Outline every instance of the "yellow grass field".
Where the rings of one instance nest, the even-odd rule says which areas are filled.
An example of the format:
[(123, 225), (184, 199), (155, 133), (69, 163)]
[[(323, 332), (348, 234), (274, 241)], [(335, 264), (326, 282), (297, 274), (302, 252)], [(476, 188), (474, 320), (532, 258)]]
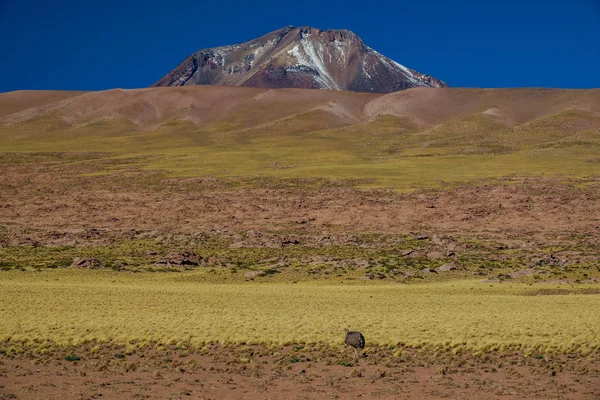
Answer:
[(38, 347), (40, 351), (55, 345), (75, 345), (87, 342), (104, 342), (130, 346), (184, 344), (200, 347), (207, 342), (283, 345), (293, 343), (312, 343), (341, 347), (344, 327), (362, 330), (369, 344), (476, 352), (520, 350), (527, 354), (577, 353), (583, 355), (597, 354), (600, 349), (600, 296), (592, 286), (501, 284), (492, 284), (471, 280), (409, 285), (364, 283), (344, 284), (325, 282), (307, 284), (277, 283), (211, 284), (202, 283), (197, 272), (125, 274), (103, 271), (58, 270), (38, 272), (3, 271), (0, 280), (0, 345), (6, 352), (17, 351), (21, 345)]

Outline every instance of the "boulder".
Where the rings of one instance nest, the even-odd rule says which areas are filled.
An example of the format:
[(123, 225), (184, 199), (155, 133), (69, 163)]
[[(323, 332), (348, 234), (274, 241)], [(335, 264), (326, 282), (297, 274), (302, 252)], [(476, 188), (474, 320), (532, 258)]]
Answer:
[(169, 266), (198, 266), (202, 262), (202, 258), (191, 251), (182, 251), (178, 252), (173, 252), (166, 256), (156, 263), (156, 265)]
[(445, 257), (445, 253), (441, 251), (433, 250), (435, 251), (431, 251), (425, 256), (430, 259), (440, 259)]
[(411, 235), (414, 240), (425, 240), (429, 239), (429, 236), (425, 234), (421, 233), (417, 233), (411, 232)]
[(82, 268), (99, 268), (102, 266), (102, 262), (100, 260), (93, 258), (84, 258), (76, 257), (78, 258), (74, 258), (72, 264), (71, 262), (71, 267)]
[(441, 266), (436, 268), (435, 271), (438, 272), (444, 272), (458, 270), (459, 268), (458, 264), (454, 262), (450, 262), (442, 265)]
[(283, 238), (283, 240), (281, 242), (281, 247), (300, 244), (300, 240), (296, 237), (292, 236), (290, 236)]
[(536, 271), (532, 268), (528, 267), (530, 268), (526, 268), (507, 274), (511, 278), (521, 278), (535, 275)]

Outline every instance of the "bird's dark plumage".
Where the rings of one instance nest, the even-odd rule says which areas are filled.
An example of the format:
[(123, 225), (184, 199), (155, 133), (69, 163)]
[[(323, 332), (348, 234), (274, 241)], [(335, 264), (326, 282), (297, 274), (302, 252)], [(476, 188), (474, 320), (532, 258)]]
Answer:
[(353, 347), (356, 349), (363, 349), (365, 346), (365, 341), (364, 337), (361, 332), (355, 331), (350, 331), (347, 329), (345, 329), (346, 334), (345, 335), (345, 344)]

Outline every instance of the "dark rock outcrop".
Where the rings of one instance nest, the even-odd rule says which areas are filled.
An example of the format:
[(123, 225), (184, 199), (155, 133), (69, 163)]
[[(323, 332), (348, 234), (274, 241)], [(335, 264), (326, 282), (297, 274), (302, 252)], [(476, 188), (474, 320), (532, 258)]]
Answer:
[(94, 269), (101, 268), (103, 263), (99, 260), (94, 258), (89, 258), (77, 257), (79, 258), (74, 258), (72, 262), (71, 267), (80, 268), (87, 268)]
[(156, 265), (163, 266), (178, 266), (191, 267), (200, 265), (203, 258), (190, 251), (180, 251), (171, 253), (156, 263)]

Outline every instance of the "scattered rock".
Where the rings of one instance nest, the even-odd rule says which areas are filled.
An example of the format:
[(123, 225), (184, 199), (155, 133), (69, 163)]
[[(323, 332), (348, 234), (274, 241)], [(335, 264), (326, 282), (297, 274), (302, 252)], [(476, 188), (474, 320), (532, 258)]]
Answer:
[(449, 263), (447, 263), (440, 266), (435, 269), (436, 272), (442, 272), (453, 271), (459, 269), (459, 267), (457, 263), (453, 262)]
[(417, 233), (411, 233), (411, 236), (416, 240), (424, 240), (429, 239), (429, 236), (425, 234)]
[(386, 372), (385, 370), (381, 370), (378, 368), (377, 368), (374, 373), (375, 377), (378, 378), (385, 378), (386, 376)]
[(358, 244), (358, 241), (356, 237), (352, 236), (342, 236), (338, 238), (338, 242), (336, 244), (341, 245), (356, 244), (354, 245)]
[(445, 253), (441, 251), (432, 251), (426, 254), (427, 258), (434, 259), (440, 259), (445, 257)]
[(281, 246), (294, 245), (300, 244), (300, 240), (298, 238), (294, 237), (285, 237), (281, 242)]
[(530, 268), (525, 268), (521, 270), (510, 273), (507, 275), (511, 278), (520, 278), (534, 275), (536, 272), (534, 269), (529, 267)]
[(261, 238), (265, 235), (262, 232), (254, 230), (248, 230), (246, 233), (246, 237), (251, 238)]
[(27, 246), (38, 247), (40, 244), (38, 240), (27, 237), (25, 238), (16, 238), (8, 241), (8, 245), (11, 246)]
[(199, 266), (203, 258), (190, 251), (183, 251), (181, 252), (175, 252), (171, 253), (156, 263), (156, 265), (171, 266)]
[(220, 257), (210, 256), (212, 257), (209, 257), (205, 260), (208, 265), (225, 264), (227, 261), (227, 259)]
[(247, 271), (244, 273), (244, 277), (249, 278), (253, 278), (263, 273), (261, 272), (263, 271)]
[(316, 239), (316, 242), (320, 244), (327, 244), (329, 241), (330, 243), (331, 237), (329, 236), (321, 236)]
[(445, 242), (444, 238), (436, 234), (434, 234), (431, 238), (432, 243), (437, 244), (445, 244)]
[(544, 255), (540, 257), (534, 258), (531, 260), (538, 266), (546, 265), (553, 266), (562, 266), (566, 264), (567, 260), (566, 259), (562, 259), (557, 256), (553, 254), (549, 254), (551, 255)]
[(93, 239), (98, 238), (102, 236), (102, 234), (99, 229), (93, 228), (86, 230), (82, 235), (83, 238), (88, 239)]
[(351, 236), (336, 236), (328, 235), (326, 236), (315, 237), (313, 240), (313, 243), (323, 246), (324, 245), (343, 245), (354, 244), (354, 245), (358, 244), (358, 240), (355, 236), (349, 235)]
[(91, 268), (93, 269), (102, 267), (102, 263), (100, 260), (93, 258), (81, 258), (77, 257), (79, 258), (74, 258), (73, 262), (71, 263), (71, 267), (82, 268)]

